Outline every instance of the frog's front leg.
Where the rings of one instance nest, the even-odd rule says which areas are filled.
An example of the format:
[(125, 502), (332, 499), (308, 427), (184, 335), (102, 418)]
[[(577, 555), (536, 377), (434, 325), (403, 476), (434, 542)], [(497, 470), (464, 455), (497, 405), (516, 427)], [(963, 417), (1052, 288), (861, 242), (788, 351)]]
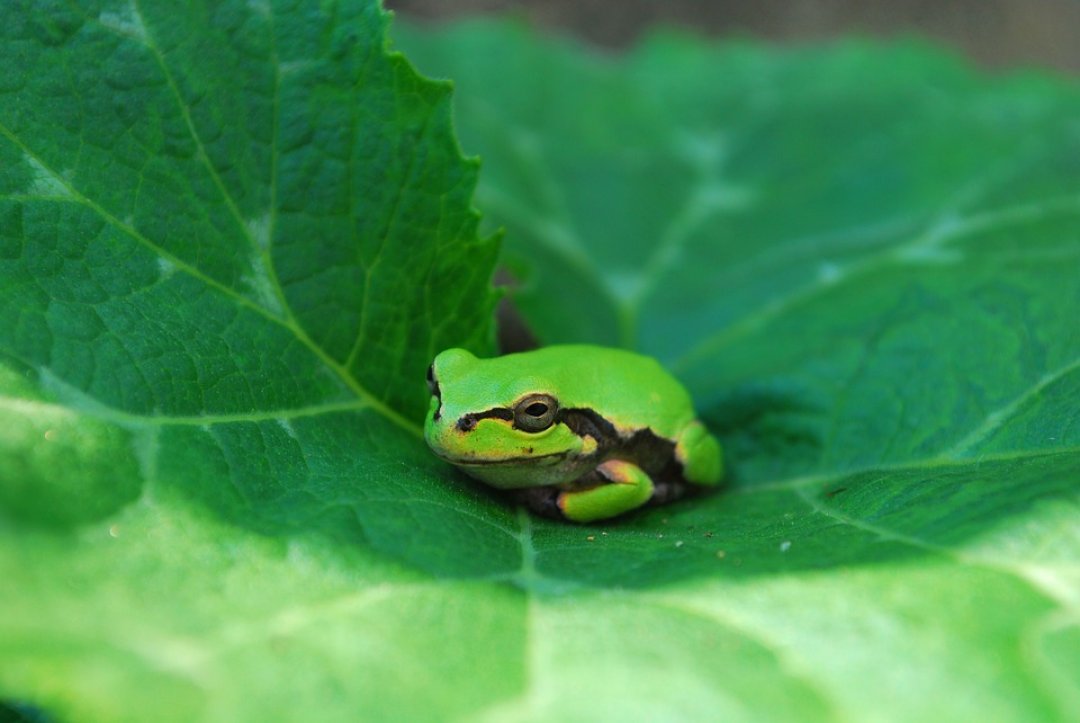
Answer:
[(563, 517), (574, 522), (590, 522), (617, 516), (646, 504), (653, 497), (654, 485), (648, 474), (635, 464), (619, 460), (610, 460), (598, 466), (595, 472), (598, 483), (589, 487), (558, 492), (555, 502)]

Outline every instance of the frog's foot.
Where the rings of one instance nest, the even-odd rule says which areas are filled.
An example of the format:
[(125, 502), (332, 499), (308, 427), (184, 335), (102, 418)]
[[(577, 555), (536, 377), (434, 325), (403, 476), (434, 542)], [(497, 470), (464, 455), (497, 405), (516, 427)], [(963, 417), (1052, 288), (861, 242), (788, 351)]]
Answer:
[(654, 488), (652, 496), (648, 503), (650, 506), (657, 505), (664, 505), (681, 499), (696, 492), (700, 489), (697, 485), (692, 485), (681, 479), (662, 479), (654, 480)]
[(654, 487), (652, 480), (642, 469), (631, 463), (619, 460), (610, 460), (596, 467), (596, 475), (601, 483), (586, 488), (564, 491), (558, 494), (556, 502), (564, 518), (576, 522), (587, 522), (614, 517), (639, 507), (649, 502), (653, 495)]
[(519, 504), (523, 505), (533, 513), (543, 517), (558, 520), (566, 519), (558, 503), (558, 499), (562, 492), (559, 488), (551, 486), (542, 486), (517, 490), (512, 493), (513, 499)]

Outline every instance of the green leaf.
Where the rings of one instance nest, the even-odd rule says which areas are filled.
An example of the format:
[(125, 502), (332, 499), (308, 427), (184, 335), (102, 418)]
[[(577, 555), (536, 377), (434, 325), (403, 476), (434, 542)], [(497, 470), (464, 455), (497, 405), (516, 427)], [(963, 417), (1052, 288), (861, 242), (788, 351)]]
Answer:
[(451, 138), (447, 86), (420, 79), (400, 56), (383, 52), (385, 17), (374, 2), (168, 4), (121, 2), (8, 4), (0, 14), (0, 92), (0, 639), (0, 704), (65, 720), (738, 719), (1065, 719), (1080, 715), (1080, 540), (1075, 396), (1080, 378), (1077, 164), (1076, 89), (1038, 75), (988, 80), (923, 47), (855, 44), (791, 51), (659, 36), (622, 59), (603, 58), (502, 25), (467, 27), (434, 36), (397, 33), (427, 70), (459, 79), (457, 125), (468, 149), (485, 153), (480, 205), (507, 227), (508, 261), (529, 275), (521, 303), (544, 339), (624, 343), (656, 354), (679, 371), (728, 449), (733, 489), (602, 526), (578, 527), (531, 519), (433, 459), (417, 435), (426, 400), (422, 374), (434, 351), (455, 344), (487, 352), (495, 243), (478, 237), (470, 199), (477, 172)]
[[(462, 491), (430, 479), (447, 476), (417, 437), (427, 399), (422, 374), (436, 350), (456, 344), (486, 351), (493, 293), (487, 285), (496, 245), (476, 237), (477, 214), (469, 208), (476, 164), (462, 159), (450, 131), (447, 87), (420, 79), (401, 56), (383, 51), (385, 18), (376, 3), (347, 2), (323, 12), (248, 3), (194, 5), (179, 19), (168, 4), (119, 2), (31, 11), (17, 3), (4, 18), (3, 65), (20, 71), (8, 79), (0, 119), (0, 289), (0, 351), (9, 364), (2, 377), (9, 431), (4, 442), (3, 498), (23, 516), (60, 521), (102, 520), (152, 487), (174, 486), (230, 522), (277, 535), (329, 526), (347, 528), (345, 538), (389, 546), (448, 569), (470, 565), (447, 557), (444, 539), (402, 541), (402, 530), (451, 501), (462, 507)], [(474, 523), (459, 509), (440, 527), (451, 541)], [(488, 500), (466, 492), (464, 504), (486, 504), (496, 518), (513, 519)], [(401, 514), (404, 498), (416, 498), (411, 521)]]
[[(385, 559), (381, 550), (444, 574), (482, 574), (508, 553), (496, 525), (513, 525), (514, 514), (457, 480), (425, 449), (418, 428), (428, 400), (422, 374), (436, 350), (455, 344), (490, 352), (491, 272), (497, 245), (476, 235), (477, 215), (470, 206), (477, 164), (462, 157), (450, 131), (448, 86), (420, 79), (401, 56), (384, 52), (386, 18), (376, 2), (332, 2), (321, 9), (270, 3), (191, 3), (180, 14), (170, 3), (6, 4), (0, 15), (0, 237), (0, 569), (5, 580), (0, 627), (0, 699), (20, 711), (28, 704), (62, 720), (268, 719), (308, 710), (424, 713), (433, 700), (447, 711), (475, 709), (515, 687), (513, 678), (464, 686), (450, 673), (508, 650), (466, 633), (487, 620), (495, 638), (521, 605), (509, 590), (466, 585), (446, 589)], [(345, 670), (364, 670), (365, 683), (342, 692), (334, 682)], [(438, 663), (424, 658), (444, 634), (459, 641)], [(411, 665), (410, 684), (391, 683)], [(477, 557), (454, 554), (465, 543)]]
[[(1029, 73), (991, 79), (918, 42), (878, 45), (853, 40), (833, 47), (779, 50), (745, 42), (709, 45), (677, 35), (658, 34), (619, 60), (538, 39), (521, 26), (472, 23), (436, 33), (404, 28), (394, 34), (424, 70), (455, 79), (458, 127), (464, 146), (485, 158), (478, 202), (507, 233), (507, 262), (522, 279), (517, 301), (544, 342), (598, 341), (641, 349), (662, 359), (687, 382), (704, 416), (725, 441), (734, 491), (684, 505), (648, 512), (582, 543), (560, 528), (537, 526), (533, 535), (539, 575), (642, 590), (640, 613), (659, 599), (682, 624), (689, 618), (750, 637), (776, 655), (774, 685), (815, 694), (806, 717), (1066, 718), (1077, 714), (1080, 605), (1080, 416), (1080, 272), (1080, 91), (1071, 83)], [(685, 649), (680, 675), (692, 677), (723, 657)], [(649, 650), (704, 637), (698, 632), (651, 636)], [(713, 682), (729, 697), (749, 687)]]

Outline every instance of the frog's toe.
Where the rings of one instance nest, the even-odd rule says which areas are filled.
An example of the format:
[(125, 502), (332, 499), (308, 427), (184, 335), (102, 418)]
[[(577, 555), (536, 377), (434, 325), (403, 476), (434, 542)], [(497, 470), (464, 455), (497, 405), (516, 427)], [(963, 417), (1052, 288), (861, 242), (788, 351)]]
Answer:
[(649, 502), (650, 505), (664, 505), (681, 499), (701, 488), (687, 484), (684, 480), (678, 479), (660, 479), (654, 481), (654, 488), (652, 497)]

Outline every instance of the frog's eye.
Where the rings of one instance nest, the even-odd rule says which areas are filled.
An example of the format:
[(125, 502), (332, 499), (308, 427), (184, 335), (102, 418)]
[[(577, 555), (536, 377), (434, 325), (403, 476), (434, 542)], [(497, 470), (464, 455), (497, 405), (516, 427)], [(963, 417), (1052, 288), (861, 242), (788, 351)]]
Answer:
[(432, 395), (438, 397), (440, 396), (440, 391), (438, 383), (435, 377), (434, 364), (433, 364), (428, 367), (426, 379), (429, 390)]
[(514, 406), (514, 427), (527, 432), (534, 433), (546, 430), (554, 423), (558, 408), (558, 402), (554, 397), (544, 394), (534, 394), (524, 398)]

